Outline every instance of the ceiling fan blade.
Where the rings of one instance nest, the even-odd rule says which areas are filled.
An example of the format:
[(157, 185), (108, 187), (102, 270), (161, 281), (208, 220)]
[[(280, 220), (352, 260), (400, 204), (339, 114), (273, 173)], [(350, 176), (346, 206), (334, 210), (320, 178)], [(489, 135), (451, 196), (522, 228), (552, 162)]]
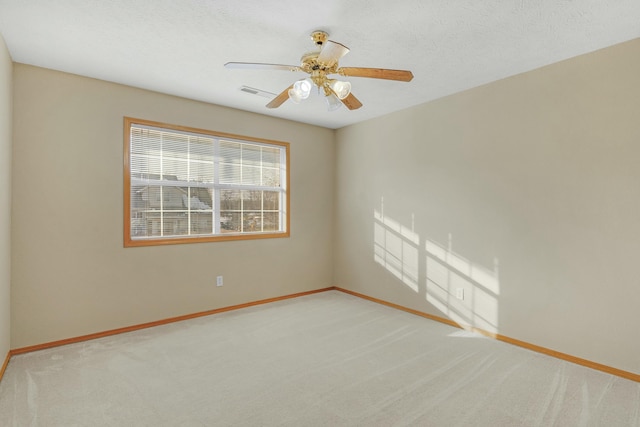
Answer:
[(403, 70), (396, 70), (376, 68), (348, 67), (342, 67), (337, 70), (338, 73), (345, 76), (362, 77), (382, 79), (393, 80), (408, 82), (413, 79), (413, 75), (411, 71)]
[(328, 40), (323, 46), (321, 51), (317, 58), (317, 61), (322, 64), (329, 67), (337, 63), (340, 58), (341, 58), (349, 52), (349, 48), (339, 43)]
[(277, 108), (281, 105), (289, 98), (288, 91), (292, 89), (293, 88), (293, 84), (292, 84), (282, 92), (278, 95), (270, 102), (265, 106), (268, 108)]
[(256, 63), (234, 62), (229, 62), (224, 64), (225, 68), (232, 69), (242, 69), (265, 70), (271, 70), (294, 71), (303, 71), (297, 66), (277, 64)]
[(344, 105), (350, 110), (354, 110), (359, 108), (363, 105), (351, 92), (348, 96), (341, 100)]

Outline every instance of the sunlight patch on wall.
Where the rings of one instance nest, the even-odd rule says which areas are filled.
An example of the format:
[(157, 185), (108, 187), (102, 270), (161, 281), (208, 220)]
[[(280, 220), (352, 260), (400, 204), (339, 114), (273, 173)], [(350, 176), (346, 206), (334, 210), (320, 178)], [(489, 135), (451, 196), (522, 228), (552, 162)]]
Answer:
[(373, 211), (374, 261), (383, 267), (403, 284), (418, 295), (423, 293), (425, 299), (445, 316), (464, 327), (476, 328), (493, 334), (498, 333), (499, 296), (500, 292), (498, 264), (498, 259), (494, 258), (493, 267), (489, 268), (472, 261), (453, 251), (453, 236), (449, 234), (447, 246), (443, 245), (434, 240), (421, 238), (415, 231), (415, 217), (412, 213), (410, 227), (384, 214), (384, 198), (381, 198), (380, 208)]
[(453, 251), (452, 246), (453, 239), (450, 233), (447, 248), (432, 240), (425, 240), (426, 260), (426, 299), (439, 310), (457, 323), (474, 327), (493, 333), (498, 333), (498, 305), (499, 287), (498, 258), (494, 259), (494, 265), (492, 270), (466, 259)]
[(411, 228), (404, 226), (397, 221), (384, 215), (384, 205), (382, 204), (380, 211), (374, 209), (374, 260), (401, 281), (412, 290), (417, 293), (419, 290), (419, 253), (420, 241), (419, 237), (413, 230), (413, 224)]

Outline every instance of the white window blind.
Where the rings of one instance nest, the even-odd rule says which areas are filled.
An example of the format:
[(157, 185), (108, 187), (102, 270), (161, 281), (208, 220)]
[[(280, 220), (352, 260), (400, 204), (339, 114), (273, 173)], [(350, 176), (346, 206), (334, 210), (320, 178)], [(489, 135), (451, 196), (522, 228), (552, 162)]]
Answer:
[(287, 192), (286, 185), (287, 145), (272, 144), (225, 137), (134, 123), (129, 124), (129, 237), (131, 241), (149, 241), (167, 239), (194, 238), (212, 236), (235, 236), (286, 233), (286, 205)]

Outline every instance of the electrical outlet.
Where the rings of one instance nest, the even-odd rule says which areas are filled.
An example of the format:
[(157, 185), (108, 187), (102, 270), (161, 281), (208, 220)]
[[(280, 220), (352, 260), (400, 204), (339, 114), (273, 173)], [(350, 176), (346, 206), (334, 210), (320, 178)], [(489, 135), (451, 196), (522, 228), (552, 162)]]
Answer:
[(223, 286), (223, 276), (217, 276), (216, 282), (216, 286), (220, 287)]
[(456, 291), (456, 298), (460, 300), (464, 300), (464, 288), (457, 288)]

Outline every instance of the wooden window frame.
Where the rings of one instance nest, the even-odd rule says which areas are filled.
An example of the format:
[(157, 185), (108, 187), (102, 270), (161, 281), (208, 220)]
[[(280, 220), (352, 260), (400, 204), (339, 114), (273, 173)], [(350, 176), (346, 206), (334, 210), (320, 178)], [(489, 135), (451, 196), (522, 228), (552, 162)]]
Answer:
[[(158, 246), (179, 244), (212, 242), (246, 240), (276, 238), (286, 238), (290, 236), (290, 143), (208, 130), (128, 117), (124, 117), (123, 181), (124, 185), (124, 247)], [(132, 238), (131, 233), (131, 170), (130, 165), (131, 129), (132, 125), (137, 125), (151, 127), (169, 131), (183, 132), (208, 136), (218, 139), (229, 139), (250, 144), (254, 143), (285, 148), (285, 175), (281, 184), (284, 188), (283, 194), (285, 198), (281, 212), (285, 219), (280, 221), (285, 230), (274, 232), (245, 232), (169, 237)], [(213, 206), (214, 211), (217, 206)]]

